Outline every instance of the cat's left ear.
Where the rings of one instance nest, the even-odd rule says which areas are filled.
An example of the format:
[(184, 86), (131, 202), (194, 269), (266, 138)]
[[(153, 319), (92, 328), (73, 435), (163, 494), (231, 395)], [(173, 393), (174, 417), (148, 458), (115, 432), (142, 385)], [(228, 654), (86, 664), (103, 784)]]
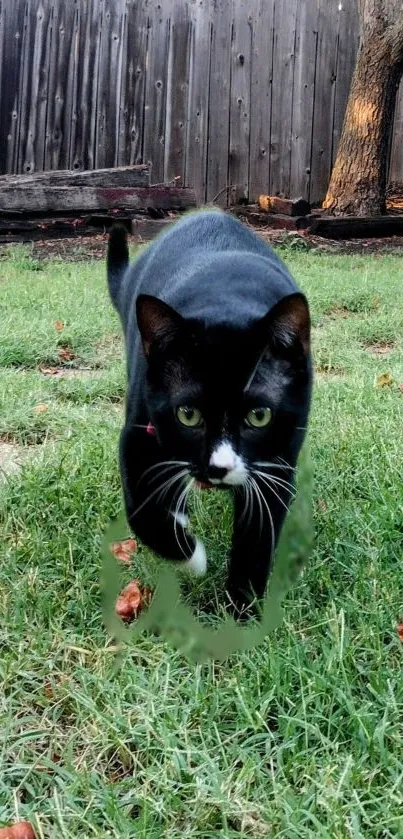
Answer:
[(302, 293), (298, 292), (287, 296), (277, 303), (266, 316), (261, 324), (268, 338), (268, 343), (274, 352), (295, 352), (299, 354), (308, 355), (310, 350), (310, 314), (307, 299)]
[(148, 356), (152, 345), (157, 342), (169, 340), (175, 336), (183, 326), (185, 320), (178, 313), (167, 304), (159, 299), (150, 295), (140, 294), (137, 299), (136, 306), (137, 321), (143, 344), (145, 355)]

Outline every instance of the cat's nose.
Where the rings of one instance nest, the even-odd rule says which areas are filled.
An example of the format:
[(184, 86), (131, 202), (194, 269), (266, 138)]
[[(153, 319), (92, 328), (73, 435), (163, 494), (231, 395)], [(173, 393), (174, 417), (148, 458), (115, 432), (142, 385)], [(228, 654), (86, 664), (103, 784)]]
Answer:
[(208, 477), (217, 480), (221, 480), (227, 476), (230, 469), (225, 466), (220, 466), (210, 465), (208, 471)]

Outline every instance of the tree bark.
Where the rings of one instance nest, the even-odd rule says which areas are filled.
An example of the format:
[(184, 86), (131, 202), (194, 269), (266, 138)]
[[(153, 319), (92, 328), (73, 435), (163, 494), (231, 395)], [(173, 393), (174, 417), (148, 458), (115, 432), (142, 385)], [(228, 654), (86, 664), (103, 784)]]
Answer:
[(351, 87), (338, 151), (323, 208), (333, 215), (375, 216), (385, 212), (386, 185), (389, 145), (394, 115), (397, 91), (403, 70), (403, 0), (358, 0), (361, 25), (361, 41)]

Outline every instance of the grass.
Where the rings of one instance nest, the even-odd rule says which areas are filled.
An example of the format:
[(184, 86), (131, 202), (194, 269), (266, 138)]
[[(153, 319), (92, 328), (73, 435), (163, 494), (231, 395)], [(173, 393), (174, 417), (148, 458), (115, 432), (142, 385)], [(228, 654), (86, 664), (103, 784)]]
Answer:
[[(144, 837), (148, 838), (258, 837), (383, 839), (403, 836), (402, 716), (403, 712), (402, 649), (395, 626), (403, 616), (402, 394), (397, 385), (403, 381), (403, 309), (401, 262), (398, 256), (342, 256), (281, 250), (311, 302), (317, 377), (311, 425), (311, 445), (316, 474), (315, 496), (316, 548), (304, 577), (285, 602), (285, 622), (262, 646), (227, 663), (193, 666), (159, 639), (146, 636), (118, 659), (103, 626), (99, 598), (100, 545), (105, 526), (122, 507), (116, 450), (123, 409), (124, 368), (119, 326), (107, 299), (102, 263), (35, 262), (28, 251), (17, 247), (0, 264), (0, 441), (24, 454), (23, 467), (0, 482), (1, 520), (0, 629), (1, 725), (0, 824), (28, 818), (40, 837)], [(205, 512), (212, 563), (220, 579), (229, 519), (221, 503)], [(66, 367), (86, 369), (60, 378), (42, 373), (39, 366), (58, 366), (60, 347), (70, 347), (75, 357)], [(129, 575), (152, 576), (155, 564), (143, 549)], [(209, 577), (206, 592), (199, 585), (188, 594), (196, 604), (212, 595)], [(377, 377), (388, 371), (394, 379), (391, 387), (375, 388)], [(389, 344), (386, 355), (372, 354), (369, 347), (378, 342)], [(65, 324), (60, 334), (53, 325), (57, 319)]]

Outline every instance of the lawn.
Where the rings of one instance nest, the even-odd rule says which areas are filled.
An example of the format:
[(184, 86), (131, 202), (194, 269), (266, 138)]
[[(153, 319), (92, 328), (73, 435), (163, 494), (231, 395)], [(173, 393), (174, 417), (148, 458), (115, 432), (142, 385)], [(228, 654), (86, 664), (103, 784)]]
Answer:
[[(285, 602), (285, 622), (258, 648), (222, 664), (192, 665), (158, 638), (144, 637), (119, 657), (103, 626), (99, 590), (102, 536), (109, 521), (122, 507), (116, 451), (125, 391), (123, 352), (118, 323), (107, 298), (103, 262), (37, 262), (27, 248), (15, 247), (0, 262), (0, 455), (3, 473), (0, 479), (1, 524), (0, 627), (1, 723), (0, 824), (27, 818), (41, 839), (92, 837), (178, 838), (255, 837), (384, 839), (403, 836), (403, 647), (396, 628), (403, 615), (403, 488), (402, 475), (403, 289), (401, 256), (386, 253), (349, 256), (288, 249), (281, 252), (311, 302), (316, 378), (310, 437), (315, 476), (316, 547), (305, 575)], [(188, 593), (199, 610), (214, 596), (211, 579), (220, 580), (229, 528), (226, 507), (217, 496), (199, 515), (216, 575)], [(129, 574), (148, 580), (157, 563), (141, 549)], [(393, 381), (379, 388), (376, 380), (387, 372)], [(51, 375), (52, 368), (63, 366), (63, 375)]]

